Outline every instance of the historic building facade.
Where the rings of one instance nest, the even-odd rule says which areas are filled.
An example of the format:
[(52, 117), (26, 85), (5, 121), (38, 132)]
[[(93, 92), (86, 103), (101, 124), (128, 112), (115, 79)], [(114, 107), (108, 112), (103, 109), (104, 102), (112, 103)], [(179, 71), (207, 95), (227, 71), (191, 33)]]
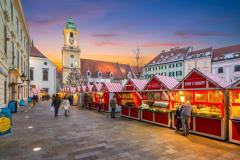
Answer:
[(211, 62), (212, 48), (206, 48), (202, 49), (189, 52), (184, 59), (184, 76), (185, 76), (194, 68), (196, 68), (201, 71), (211, 72)]
[(62, 84), (63, 86), (66, 85), (68, 77), (70, 73), (73, 69), (79, 69), (80, 71), (80, 51), (78, 43), (79, 31), (76, 27), (75, 23), (73, 21), (72, 17), (69, 17), (67, 22), (65, 23), (64, 32), (63, 30), (64, 38), (64, 46), (62, 49)]
[(240, 45), (234, 45), (232, 46), (228, 46), (221, 48), (217, 48), (213, 50), (212, 61), (212, 72), (222, 78), (225, 79), (226, 82), (232, 82), (240, 78)]
[(32, 93), (32, 94), (36, 94), (33, 90), (38, 91), (39, 97), (41, 97), (41, 95), (47, 94), (51, 95), (55, 94), (57, 89), (56, 82), (57, 74), (56, 76), (57, 65), (52, 62), (42, 53), (32, 44), (30, 51), (30, 85)]
[(185, 56), (193, 49), (191, 47), (187, 47), (185, 48), (173, 48), (169, 51), (164, 51), (164, 50), (152, 60), (149, 63), (144, 66), (143, 72), (144, 76), (146, 79), (150, 79), (154, 74), (158, 75), (162, 75), (166, 76), (173, 77), (180, 81), (184, 76), (184, 60)]
[(29, 85), (28, 81), (29, 75), (29, 46), (30, 38), (22, 7), (20, 0), (1, 0), (0, 3), (0, 107), (5, 107), (9, 100), (13, 100), (17, 101), (20, 99), (27, 99), (29, 92)]

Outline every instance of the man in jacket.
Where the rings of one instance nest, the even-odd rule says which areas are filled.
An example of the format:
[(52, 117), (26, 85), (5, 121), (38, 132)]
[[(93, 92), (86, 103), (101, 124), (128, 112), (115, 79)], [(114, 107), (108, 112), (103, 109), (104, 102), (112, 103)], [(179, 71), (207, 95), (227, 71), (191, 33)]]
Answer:
[(115, 118), (116, 102), (116, 98), (114, 94), (113, 97), (110, 102), (111, 110), (111, 118)]
[(189, 134), (190, 127), (190, 123), (191, 119), (192, 108), (189, 101), (187, 101), (183, 106), (181, 113), (181, 117), (182, 125), (183, 133), (185, 136)]
[(57, 93), (55, 97), (53, 100), (52, 105), (54, 106), (55, 112), (55, 117), (59, 116), (58, 115), (58, 111), (61, 103), (61, 101), (59, 97)]

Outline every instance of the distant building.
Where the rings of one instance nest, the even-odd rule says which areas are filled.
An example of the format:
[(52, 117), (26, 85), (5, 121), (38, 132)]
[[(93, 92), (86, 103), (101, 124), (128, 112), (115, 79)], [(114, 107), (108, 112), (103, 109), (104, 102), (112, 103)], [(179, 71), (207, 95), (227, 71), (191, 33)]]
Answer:
[(186, 56), (184, 60), (184, 76), (185, 76), (194, 68), (199, 69), (197, 70), (211, 72), (211, 62), (212, 48), (205, 48), (203, 49), (197, 50), (189, 52)]
[(131, 78), (136, 78), (134, 70), (130, 65), (126, 64), (121, 64), (114, 62), (109, 62), (96, 60), (86, 59), (81, 59), (81, 72), (82, 76), (86, 83), (90, 84), (94, 83), (113, 82), (118, 82), (122, 84), (125, 84), (128, 79)]
[(220, 77), (224, 79), (228, 82), (232, 82), (239, 78), (240, 78), (240, 45), (232, 45), (234, 46), (229, 46), (221, 48), (213, 49), (212, 62), (212, 72)]
[(57, 85), (56, 81), (57, 75), (57, 66), (52, 62), (42, 53), (33, 45), (32, 46), (30, 52), (30, 85), (32, 90), (37, 89), (40, 91), (39, 95), (47, 93), (50, 95), (54, 94), (56, 93)]
[(22, 5), (20, 0), (0, 0), (0, 108), (6, 106), (9, 100), (19, 101), (21, 99), (27, 99), (29, 92), (28, 77), (29, 79), (29, 43), (31, 42), (26, 21), (25, 22), (25, 17), (23, 12)]
[(145, 65), (143, 70), (143, 74), (146, 79), (150, 79), (154, 74), (158, 75), (162, 75), (172, 77), (180, 81), (184, 76), (184, 59), (186, 55), (190, 52), (191, 52), (192, 48), (190, 47), (182, 48), (180, 48), (176, 47), (178, 48), (173, 48), (169, 51), (163, 51), (147, 64)]

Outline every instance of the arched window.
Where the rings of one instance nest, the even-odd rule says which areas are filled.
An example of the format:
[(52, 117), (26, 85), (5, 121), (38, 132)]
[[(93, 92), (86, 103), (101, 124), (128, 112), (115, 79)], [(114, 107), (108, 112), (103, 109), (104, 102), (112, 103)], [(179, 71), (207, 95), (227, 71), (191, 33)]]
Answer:
[(100, 70), (98, 73), (98, 78), (102, 78), (102, 72)]
[(111, 71), (109, 77), (110, 75), (110, 79), (113, 79), (113, 73)]
[(73, 38), (73, 32), (70, 32), (70, 37)]

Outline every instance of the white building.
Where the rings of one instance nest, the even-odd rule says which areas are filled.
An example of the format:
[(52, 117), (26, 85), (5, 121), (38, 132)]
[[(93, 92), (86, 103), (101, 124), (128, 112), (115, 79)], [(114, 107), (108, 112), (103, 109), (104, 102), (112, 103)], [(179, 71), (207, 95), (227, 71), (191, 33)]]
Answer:
[(226, 80), (227, 83), (232, 82), (239, 78), (240, 78), (240, 45), (232, 45), (234, 46), (229, 46), (221, 48), (218, 48), (213, 50), (212, 61), (212, 72), (222, 78)]
[(212, 68), (211, 67), (211, 62), (212, 48), (205, 48), (203, 49), (197, 50), (189, 52), (186, 56), (184, 60), (184, 76), (185, 76), (194, 68), (199, 69), (197, 70), (211, 72)]
[(29, 46), (30, 38), (22, 7), (20, 0), (0, 0), (0, 107), (6, 106), (9, 100), (19, 101), (21, 99), (27, 99), (29, 92), (28, 78), (29, 72)]
[(56, 85), (57, 81), (56, 80), (57, 76), (56, 74), (57, 66), (52, 62), (42, 53), (33, 45), (32, 46), (30, 52), (30, 82), (31, 90), (37, 89), (41, 92), (38, 94), (44, 93), (48, 93), (51, 97), (51, 95), (56, 93)]

